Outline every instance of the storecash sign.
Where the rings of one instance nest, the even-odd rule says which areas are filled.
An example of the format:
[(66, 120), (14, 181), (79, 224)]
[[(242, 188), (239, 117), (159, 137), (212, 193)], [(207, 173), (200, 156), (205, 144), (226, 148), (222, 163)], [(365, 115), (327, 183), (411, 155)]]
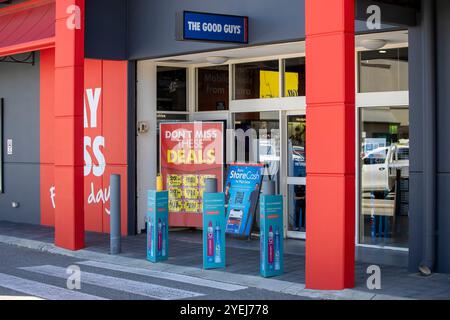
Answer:
[[(84, 191), (85, 213), (85, 229), (89, 231), (102, 232), (109, 232), (110, 198), (111, 194), (109, 178), (111, 174), (120, 174), (122, 186), (121, 208), (122, 218), (122, 233), (127, 234), (127, 93), (127, 63), (118, 61), (85, 60), (84, 127)], [(52, 159), (48, 156), (47, 165), (41, 165), (41, 216), (43, 225), (54, 225), (54, 210), (58, 205), (58, 198), (62, 196), (55, 188), (52, 164)], [(53, 140), (52, 112), (48, 106), (43, 106), (41, 117), (41, 133), (41, 152), (48, 152), (49, 146)], [(57, 146), (50, 147), (57, 151)]]
[(163, 180), (164, 189), (169, 191), (169, 225), (183, 227), (202, 227), (203, 194), (205, 187), (205, 179), (210, 178), (218, 178), (218, 190), (222, 191), (223, 177), (223, 124), (215, 122), (196, 122), (194, 123), (164, 123), (160, 125), (160, 144), (161, 166), (160, 170)]

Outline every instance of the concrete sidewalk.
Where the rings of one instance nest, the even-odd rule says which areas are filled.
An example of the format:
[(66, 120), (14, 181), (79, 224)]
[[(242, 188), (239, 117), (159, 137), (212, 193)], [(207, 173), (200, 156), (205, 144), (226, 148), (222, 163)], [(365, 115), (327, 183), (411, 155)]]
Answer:
[[(94, 233), (86, 233), (86, 249), (74, 252), (54, 247), (53, 242), (54, 233), (53, 228), (5, 222), (0, 222), (0, 243), (19, 246), (78, 258), (129, 266), (158, 270), (210, 279), (283, 293), (287, 293), (310, 298), (329, 299), (450, 299), (450, 275), (436, 274), (427, 278), (406, 272), (407, 253), (361, 248), (357, 249), (356, 278), (356, 285), (354, 289), (341, 291), (322, 291), (308, 290), (304, 288), (305, 274), (304, 270), (305, 256), (304, 241), (287, 240), (285, 244), (286, 251), (285, 258), (285, 274), (280, 277), (269, 279), (264, 279), (259, 276), (259, 240), (250, 241), (233, 239), (227, 239), (227, 268), (223, 271), (206, 271), (202, 269), (202, 256), (201, 233), (197, 231), (184, 230), (170, 232), (170, 243), (169, 248), (170, 258), (166, 263), (152, 264), (146, 261), (146, 236), (142, 235), (123, 238), (122, 244), (123, 254), (116, 256), (109, 255), (109, 239), (108, 235)], [(368, 277), (365, 270), (375, 261), (380, 261), (379, 265), (382, 271), (382, 290), (367, 290), (366, 282)]]

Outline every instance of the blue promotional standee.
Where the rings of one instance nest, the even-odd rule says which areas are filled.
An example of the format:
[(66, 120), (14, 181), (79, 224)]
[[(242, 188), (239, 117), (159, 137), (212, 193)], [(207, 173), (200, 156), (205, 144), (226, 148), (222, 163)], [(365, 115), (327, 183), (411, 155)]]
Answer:
[(206, 269), (225, 268), (226, 264), (225, 259), (225, 211), (224, 209), (225, 197), (223, 193), (204, 193), (203, 202), (203, 268)]
[(168, 251), (169, 247), (168, 234), (168, 191), (159, 191), (150, 190), (148, 193), (147, 229), (147, 259), (154, 263), (168, 259)]
[(284, 262), (283, 219), (283, 197), (280, 195), (262, 195), (260, 201), (260, 249), (261, 253), (260, 262), (260, 273), (262, 277), (270, 277), (282, 275), (284, 271)]
[(225, 205), (227, 209), (226, 233), (232, 235), (249, 237), (253, 223), (254, 215), (257, 211), (260, 192), (263, 174), (263, 165), (237, 164), (229, 164), (225, 190), (226, 196), (226, 201)]

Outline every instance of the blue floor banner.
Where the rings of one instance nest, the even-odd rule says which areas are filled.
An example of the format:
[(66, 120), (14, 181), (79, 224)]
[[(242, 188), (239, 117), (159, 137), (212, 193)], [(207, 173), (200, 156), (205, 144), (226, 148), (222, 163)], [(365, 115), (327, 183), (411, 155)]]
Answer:
[(228, 169), (227, 181), (225, 187), (225, 203), (227, 218), (226, 233), (241, 236), (249, 236), (253, 223), (253, 218), (258, 206), (260, 192), (264, 166), (259, 164), (252, 165), (250, 164), (231, 164)]
[(168, 259), (168, 248), (169, 244), (168, 237), (168, 191), (159, 191), (161, 192), (150, 190), (152, 191), (148, 191), (148, 201), (147, 224), (147, 259), (152, 262), (158, 262)]
[(269, 277), (278, 276), (283, 274), (283, 253), (284, 249), (283, 240), (283, 197), (280, 195), (263, 195), (261, 198), (261, 203), (260, 208), (261, 212), (260, 219), (260, 243), (261, 257), (260, 274), (264, 277)]
[(204, 193), (203, 198), (203, 265), (204, 269), (225, 268), (226, 264), (225, 261), (225, 235), (224, 230), (225, 226), (224, 193)]

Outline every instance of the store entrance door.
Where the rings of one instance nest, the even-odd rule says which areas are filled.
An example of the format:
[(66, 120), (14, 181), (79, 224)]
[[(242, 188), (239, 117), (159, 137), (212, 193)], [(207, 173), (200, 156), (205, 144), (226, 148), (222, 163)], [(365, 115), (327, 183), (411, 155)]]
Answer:
[[(198, 113), (191, 114), (190, 121), (209, 122), (218, 122), (223, 124), (223, 153), (224, 157), (223, 172), (223, 177), (226, 177), (228, 168), (226, 158), (227, 152), (226, 154), (227, 138), (226, 132), (228, 128), (229, 130), (230, 116), (228, 112), (196, 112)], [(225, 184), (225, 178), (222, 184)]]
[(287, 164), (286, 190), (287, 200), (287, 238), (306, 239), (306, 221), (307, 217), (306, 212), (306, 117), (305, 113), (287, 113), (286, 120)]

